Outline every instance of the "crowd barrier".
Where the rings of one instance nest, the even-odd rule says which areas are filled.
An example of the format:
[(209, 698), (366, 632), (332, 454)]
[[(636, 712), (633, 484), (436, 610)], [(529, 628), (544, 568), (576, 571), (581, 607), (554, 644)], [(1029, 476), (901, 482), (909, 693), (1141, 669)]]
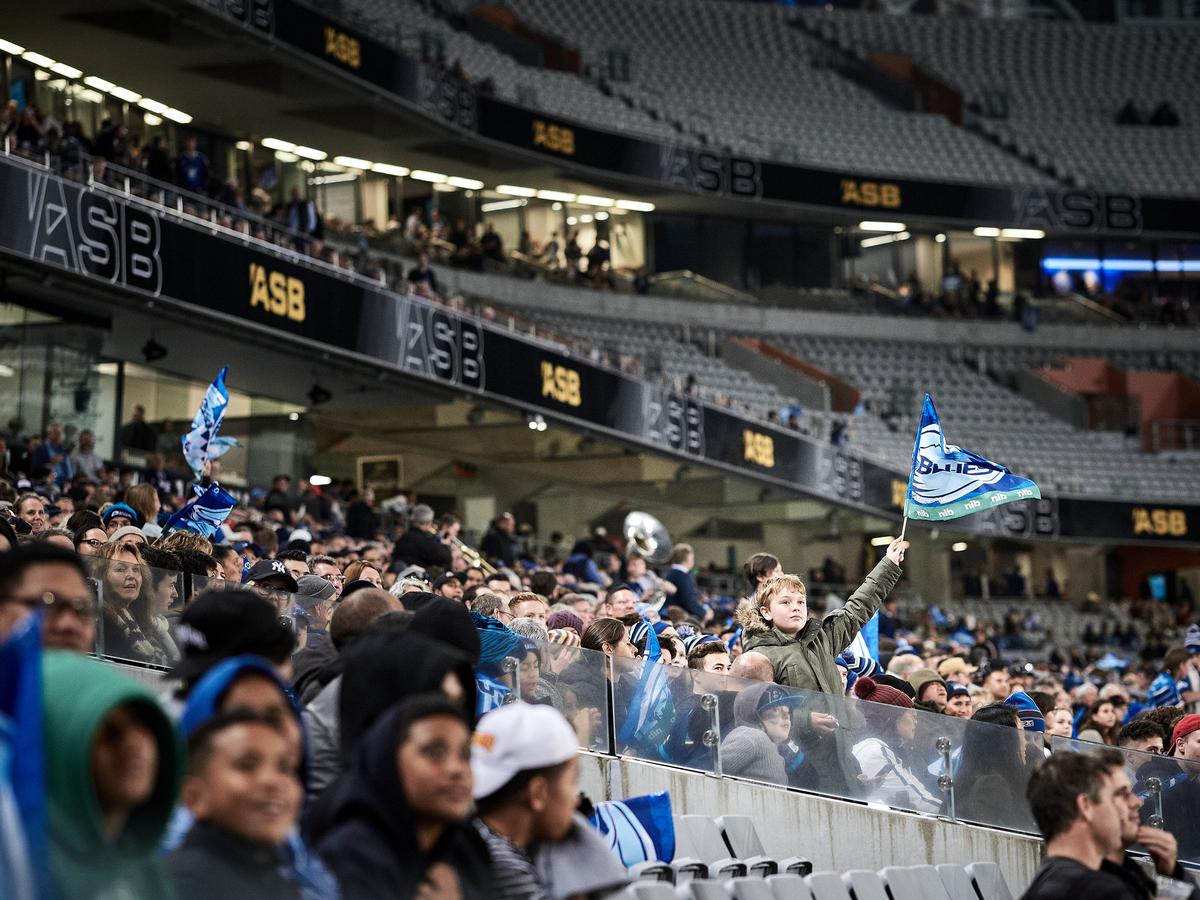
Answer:
[[(1086, 752), (1100, 746), (1004, 726), (667, 665), (647, 666), (642, 659), (612, 657), (596, 651), (528, 640), (498, 658), (482, 660), (479, 670), (480, 690), (496, 704), (519, 699), (556, 706), (573, 725), (582, 750), (662, 764), (721, 777), (742, 779), (880, 807), (1027, 834), (1037, 834), (1024, 794), (1031, 771), (1048, 752)], [(178, 657), (172, 653), (179, 615), (188, 601), (203, 590), (235, 588), (231, 582), (147, 567), (123, 560), (92, 559), (90, 565), (98, 606), (95, 653), (110, 660), (168, 669)], [(1133, 788), (1144, 800), (1142, 820), (1177, 835), (1181, 860), (1200, 866), (1200, 847), (1192, 845), (1196, 810), (1184, 802), (1190, 792), (1179, 787), (1200, 780), (1200, 764), (1133, 750), (1121, 750)], [(297, 597), (281, 590), (258, 588), (261, 597), (275, 604), (282, 622), (299, 634), (305, 630)]]

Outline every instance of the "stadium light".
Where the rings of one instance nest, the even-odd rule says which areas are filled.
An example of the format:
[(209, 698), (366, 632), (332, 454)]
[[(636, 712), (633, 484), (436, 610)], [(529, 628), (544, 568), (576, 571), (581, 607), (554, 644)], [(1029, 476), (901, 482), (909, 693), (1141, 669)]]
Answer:
[(512, 196), (527, 198), (531, 198), (537, 196), (537, 191), (531, 188), (512, 185), (498, 185), (495, 189), (496, 193)]
[(940, 244), (946, 242), (946, 235), (943, 233), (939, 233), (935, 235), (935, 242)]
[(332, 483), (332, 477), (325, 475), (314, 474), (309, 477), (308, 481), (312, 486), (321, 487), (326, 486)]
[(113, 86), (108, 91), (109, 94), (127, 103), (136, 103), (142, 99), (142, 95), (128, 89), (118, 86)]
[(414, 170), (410, 172), (410, 177), (415, 180), (433, 183), (444, 183), (448, 181), (448, 177), (444, 174), (425, 170)]
[(145, 112), (143, 115), (143, 120), (145, 124), (152, 127), (156, 127), (162, 123), (162, 118), (150, 112)]
[(406, 167), (384, 163), (375, 163), (370, 166), (372, 172), (398, 177), (404, 177), (410, 174), (410, 170)]
[(15, 56), (18, 56), (24, 53), (25, 49), (24, 47), (15, 43), (0, 38), (0, 52)]
[(898, 234), (884, 234), (861, 240), (860, 244), (864, 249), (869, 248), (886, 245), (892, 243), (906, 240), (911, 237), (910, 233), (903, 231)]
[(179, 124), (189, 124), (192, 120), (192, 116), (175, 108), (168, 108), (161, 114), (165, 117)]
[(102, 92), (86, 88), (78, 92), (77, 97), (81, 100), (95, 104), (100, 104), (104, 102), (104, 96)]
[(883, 221), (874, 221), (868, 220), (859, 222), (858, 227), (859, 231), (898, 233), (906, 231), (906, 226), (904, 223)]
[(895, 539), (895, 537), (891, 535), (887, 535), (883, 536), (878, 536), (871, 539), (870, 543), (872, 547), (886, 546), (890, 545)]
[(540, 190), (536, 192), (537, 199), (562, 202), (572, 202), (576, 200), (576, 195), (572, 193), (552, 190)]
[(372, 162), (359, 158), (338, 155), (333, 158), (334, 163), (345, 167), (363, 170), (370, 170), (372, 166)]
[(79, 79), (83, 74), (82, 70), (61, 62), (58, 62), (50, 67), (53, 72), (69, 79)]
[(516, 208), (526, 205), (527, 201), (522, 199), (514, 199), (510, 200), (495, 201), (482, 204), (480, 208), (482, 212), (494, 212)]
[(1036, 240), (1045, 238), (1045, 232), (1039, 229), (1005, 228), (1000, 230), (1000, 237), (1004, 238), (1021, 239), (1031, 239)]
[(578, 218), (580, 224), (590, 224), (593, 220), (593, 216), (590, 214), (581, 214)]
[(1048, 271), (1064, 271), (1149, 272), (1154, 271), (1166, 273), (1200, 272), (1200, 259), (1168, 260), (1153, 261), (1146, 259), (1114, 259), (1102, 260), (1094, 258), (1047, 257), (1042, 262), (1042, 268)]
[(295, 149), (296, 145), (294, 143), (269, 137), (261, 139), (260, 143), (265, 147), (272, 150), (289, 152)]
[(484, 182), (474, 179), (455, 176), (451, 176), (446, 180), (449, 185), (466, 190), (481, 190), (484, 186)]
[(652, 212), (656, 209), (655, 204), (647, 202), (631, 200), (618, 200), (615, 205), (620, 209), (638, 212)]
[(974, 236), (979, 237), (988, 237), (992, 238), (999, 237), (1001, 233), (1001, 229), (994, 227), (976, 227), (973, 231)]
[(566, 219), (566, 225), (571, 226), (578, 224), (578, 220), (577, 217), (571, 216)]
[(158, 115), (164, 114), (169, 108), (167, 105), (158, 101), (144, 96), (141, 100), (137, 101), (137, 105), (141, 108)]
[(36, 66), (46, 69), (50, 69), (56, 62), (56, 60), (31, 50), (27, 50), (20, 55), (25, 60)]
[(615, 199), (591, 195), (578, 195), (575, 201), (581, 204), (600, 207), (613, 207), (616, 203)]
[(596, 213), (594, 217), (596, 221), (606, 221), (609, 217), (609, 213), (601, 211)]
[(105, 79), (95, 76), (87, 76), (83, 79), (85, 85), (103, 92), (110, 92), (116, 86), (111, 82)]
[(960, 541), (952, 544), (951, 549), (954, 552), (964, 552), (968, 547), (968, 543)]
[(294, 163), (299, 161), (300, 157), (288, 151), (276, 150), (274, 155), (277, 160), (284, 163)]
[(318, 161), (326, 159), (328, 154), (324, 151), (302, 145), (298, 145), (293, 148), (292, 152), (301, 157), (309, 160)]
[(457, 188), (447, 183), (436, 182), (431, 184), (432, 190), (440, 192), (456, 192)]
[(253, 142), (244, 140), (236, 142), (236, 150), (245, 152), (252, 151), (254, 146)]

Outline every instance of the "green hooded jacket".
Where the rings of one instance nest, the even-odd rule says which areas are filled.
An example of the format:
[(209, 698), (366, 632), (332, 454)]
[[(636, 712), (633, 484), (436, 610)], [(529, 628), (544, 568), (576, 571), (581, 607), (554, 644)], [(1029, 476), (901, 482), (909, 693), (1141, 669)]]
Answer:
[(756, 610), (744, 624), (743, 648), (760, 653), (772, 660), (776, 682), (799, 689), (842, 695), (842, 683), (833, 661), (853, 640), (863, 626), (879, 608), (900, 577), (901, 568), (885, 557), (879, 562), (840, 610), (832, 611), (821, 620), (811, 618), (796, 636), (790, 636), (769, 625)]
[[(169, 900), (175, 893), (156, 856), (173, 808), (182, 777), (182, 752), (174, 727), (151, 693), (105, 664), (72, 652), (50, 650), (43, 653), (44, 726), (51, 847), (51, 868), (61, 900)], [(155, 735), (159, 753), (158, 773), (152, 796), (132, 812), (120, 837), (110, 842), (103, 830), (100, 808), (91, 775), (90, 752), (101, 724), (112, 709), (127, 704), (138, 704)]]

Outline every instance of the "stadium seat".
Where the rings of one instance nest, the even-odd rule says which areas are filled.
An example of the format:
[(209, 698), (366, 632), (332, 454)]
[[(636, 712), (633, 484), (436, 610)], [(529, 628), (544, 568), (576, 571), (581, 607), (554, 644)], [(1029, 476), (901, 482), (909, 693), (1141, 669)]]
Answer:
[(780, 871), (780, 862), (766, 855), (752, 819), (747, 816), (727, 815), (719, 817), (715, 820), (727, 847), (733, 858), (742, 860), (746, 864), (748, 876), (765, 877), (776, 874)]
[(916, 865), (907, 868), (920, 892), (920, 900), (952, 900), (936, 869), (931, 865)]
[(951, 900), (979, 900), (970, 877), (962, 865), (954, 864), (939, 864), (935, 868)]
[(767, 877), (766, 882), (771, 888), (773, 900), (812, 900), (813, 896), (810, 887), (804, 878), (796, 874), (779, 874)]
[(728, 885), (725, 881), (709, 880), (696, 880), (678, 888), (677, 896), (686, 900), (731, 900), (732, 896)]
[(664, 883), (644, 882), (635, 882), (626, 889), (623, 896), (632, 900), (677, 900), (676, 890), (672, 885)]
[(675, 872), (671, 864), (659, 861), (648, 861), (629, 866), (629, 875), (637, 881), (675, 883)]
[(674, 875), (674, 883), (680, 885), (693, 880), (705, 880), (709, 878), (709, 867), (704, 862), (693, 857), (678, 857), (670, 864)]
[(966, 866), (966, 871), (970, 876), (980, 900), (1013, 900), (1013, 896), (997, 864), (989, 861), (971, 863)]
[(728, 848), (715, 821), (707, 816), (693, 815), (676, 816), (676, 849), (678, 854), (698, 859), (707, 864), (709, 871), (708, 878), (723, 879), (747, 875), (747, 867), (744, 861), (730, 857)]
[(806, 882), (811, 891), (813, 900), (851, 900), (850, 891), (839, 873), (833, 872), (815, 872), (805, 877)]
[(735, 900), (774, 900), (774, 895), (772, 889), (763, 878), (749, 876), (742, 878), (734, 878), (729, 883), (730, 892)]
[[(888, 900), (888, 892), (879, 874), (873, 871), (860, 869), (847, 871), (841, 876), (844, 884), (849, 890), (853, 900)], [(892, 900), (920, 900), (919, 897), (909, 894), (897, 894), (893, 889)]]
[(813, 867), (811, 860), (800, 856), (790, 856), (779, 861), (779, 872), (782, 874), (789, 874), (803, 877), (812, 873)]

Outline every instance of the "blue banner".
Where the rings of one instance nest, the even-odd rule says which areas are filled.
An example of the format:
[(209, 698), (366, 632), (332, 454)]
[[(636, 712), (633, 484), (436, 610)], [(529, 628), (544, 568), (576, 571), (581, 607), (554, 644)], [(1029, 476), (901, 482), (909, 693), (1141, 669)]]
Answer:
[(163, 528), (164, 534), (174, 531), (192, 531), (207, 539), (211, 539), (237, 503), (236, 499), (224, 491), (214, 482), (205, 489), (196, 486), (197, 497), (169, 517)]
[(0, 896), (17, 900), (33, 900), (37, 895), (36, 882), (49, 883), (48, 845), (48, 822), (43, 731), (41, 660), (41, 615), (35, 614), (27, 617), (0, 646)]
[(921, 520), (939, 521), (959, 518), (1014, 501), (1040, 498), (1040, 489), (1031, 481), (1011, 474), (1010, 470), (977, 454), (947, 443), (931, 397), (925, 393), (922, 417), (916, 438), (904, 511), (905, 517)]
[(671, 862), (675, 854), (675, 836), (669, 792), (661, 792), (620, 801), (602, 801), (594, 804), (594, 812), (589, 821), (600, 833), (613, 853), (627, 867), (643, 862), (654, 861)]
[(209, 386), (191, 423), (191, 430), (182, 437), (182, 454), (197, 479), (202, 476), (205, 464), (212, 458), (216, 458), (228, 450), (229, 446), (219, 445), (224, 448), (214, 454), (214, 443), (220, 430), (229, 401), (229, 394), (224, 381), (229, 367), (223, 367)]
[(622, 746), (634, 748), (643, 754), (657, 753), (669, 735), (675, 719), (675, 712), (667, 679), (666, 669), (661, 663), (661, 647), (656, 633), (651, 627), (646, 634), (646, 649), (638, 682), (617, 736)]

